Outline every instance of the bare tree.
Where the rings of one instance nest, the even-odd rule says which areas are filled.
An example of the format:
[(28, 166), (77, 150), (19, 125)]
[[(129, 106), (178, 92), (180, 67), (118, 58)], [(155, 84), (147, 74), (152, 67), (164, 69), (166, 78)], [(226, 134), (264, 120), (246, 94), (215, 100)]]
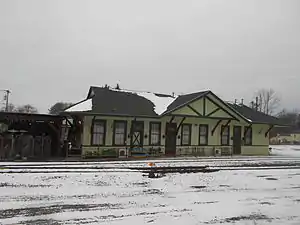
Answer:
[(296, 109), (289, 111), (285, 109), (284, 108), (281, 112), (276, 115), (282, 122), (288, 125), (293, 126), (299, 126), (300, 118), (300, 113), (298, 109)]
[[(14, 112), (16, 108), (14, 104), (10, 103), (9, 103), (7, 108), (8, 112)], [(4, 111), (2, 112), (6, 111), (6, 106), (5, 106), (1, 108), (0, 111)]]
[(260, 89), (257, 93), (253, 102), (255, 102), (254, 106), (256, 110), (257, 110), (266, 114), (270, 115), (274, 114), (274, 111), (278, 108), (280, 101), (280, 99), (276, 93), (273, 89)]
[(49, 110), (49, 114), (58, 114), (63, 111), (68, 107), (72, 105), (72, 103), (62, 102), (58, 102), (56, 103), (52, 106), (51, 107)]
[[(8, 110), (7, 112), (11, 112), (28, 113), (38, 113), (38, 112), (37, 108), (29, 104), (24, 105), (20, 106), (18, 106), (18, 107), (11, 103), (9, 103), (7, 108)], [(1, 109), (0, 107), (0, 111), (4, 112), (5, 111), (6, 111), (6, 107), (2, 107)]]
[(16, 110), (16, 112), (23, 113), (38, 113), (37, 107), (36, 109), (34, 106), (33, 106), (29, 104), (25, 104), (27, 105), (19, 106)]

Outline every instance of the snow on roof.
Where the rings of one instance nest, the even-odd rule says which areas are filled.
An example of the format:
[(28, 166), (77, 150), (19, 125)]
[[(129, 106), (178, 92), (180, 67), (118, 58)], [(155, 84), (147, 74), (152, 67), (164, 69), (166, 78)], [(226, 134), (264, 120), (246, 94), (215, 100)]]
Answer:
[(168, 94), (163, 94), (150, 92), (142, 91), (136, 91), (130, 90), (118, 89), (110, 88), (110, 90), (122, 92), (132, 93), (145, 98), (149, 100), (155, 105), (154, 110), (158, 115), (160, 115), (167, 110), (167, 107), (175, 100), (177, 96), (173, 96)]
[[(109, 88), (111, 89), (109, 90), (120, 92), (132, 93), (145, 98), (151, 101), (154, 105), (154, 111), (159, 115), (166, 111), (168, 106), (174, 101), (177, 96), (174, 96), (166, 94), (161, 94), (149, 92), (137, 91), (118, 89)], [(92, 110), (92, 98), (89, 98), (65, 110), (65, 112), (77, 112), (88, 111)]]
[(88, 111), (92, 110), (92, 99), (87, 99), (65, 110), (65, 112), (75, 112)]
[(137, 93), (138, 95), (143, 97), (151, 101), (155, 105), (154, 110), (158, 115), (160, 115), (167, 110), (167, 108), (175, 99), (176, 98), (170, 95), (164, 95), (152, 93), (147, 92), (143, 92), (141, 93)]

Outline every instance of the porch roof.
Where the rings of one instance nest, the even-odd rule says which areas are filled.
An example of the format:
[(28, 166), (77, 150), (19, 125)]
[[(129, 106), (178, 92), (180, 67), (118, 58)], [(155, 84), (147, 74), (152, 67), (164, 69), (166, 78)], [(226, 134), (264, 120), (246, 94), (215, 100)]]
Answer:
[(57, 115), (43, 114), (36, 114), (26, 113), (8, 112), (0, 112), (0, 122), (18, 122), (22, 121), (35, 122), (44, 122), (57, 121), (61, 119), (61, 116)]

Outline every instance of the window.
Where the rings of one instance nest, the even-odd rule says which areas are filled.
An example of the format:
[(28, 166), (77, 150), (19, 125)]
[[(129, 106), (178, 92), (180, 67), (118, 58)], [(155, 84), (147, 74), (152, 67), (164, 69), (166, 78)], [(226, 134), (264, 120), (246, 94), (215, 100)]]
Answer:
[(105, 145), (105, 139), (106, 125), (106, 121), (100, 120), (93, 120), (92, 127), (91, 144), (92, 145)]
[(244, 144), (247, 145), (252, 145), (252, 127), (245, 127), (244, 140)]
[(230, 133), (230, 127), (228, 126), (222, 126), (222, 128), (221, 128), (223, 132), (221, 134), (221, 145), (229, 145)]
[(203, 125), (202, 123), (199, 127), (199, 145), (208, 145), (208, 125)]
[(150, 145), (160, 145), (161, 129), (161, 123), (151, 122), (150, 123), (150, 133), (149, 131), (150, 135)]
[(183, 124), (182, 127), (181, 143), (181, 145), (191, 145), (191, 124)]
[(126, 145), (126, 129), (127, 125), (126, 121), (114, 121), (114, 136), (113, 145), (119, 145), (121, 146)]

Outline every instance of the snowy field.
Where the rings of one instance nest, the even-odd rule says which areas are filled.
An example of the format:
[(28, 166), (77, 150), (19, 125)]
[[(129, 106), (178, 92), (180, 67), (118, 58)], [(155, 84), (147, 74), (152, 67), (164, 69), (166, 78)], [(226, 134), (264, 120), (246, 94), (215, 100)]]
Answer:
[(94, 163), (53, 163), (18, 163), (0, 162), (0, 224), (31, 224), (35, 225), (62, 224), (105, 224), (120, 225), (163, 224), (182, 225), (221, 224), (253, 225), (258, 224), (289, 224), (300, 225), (300, 153), (300, 148), (293, 146), (273, 146), (272, 157), (236, 157), (232, 159), (224, 158), (194, 158), (166, 160), (156, 160), (157, 166), (174, 165), (208, 165), (221, 170), (213, 173), (167, 174), (164, 178), (150, 179), (138, 171), (129, 168), (148, 166), (146, 161)]
[(300, 145), (273, 145), (272, 148), (272, 155), (277, 156), (287, 156), (296, 157), (300, 157)]

